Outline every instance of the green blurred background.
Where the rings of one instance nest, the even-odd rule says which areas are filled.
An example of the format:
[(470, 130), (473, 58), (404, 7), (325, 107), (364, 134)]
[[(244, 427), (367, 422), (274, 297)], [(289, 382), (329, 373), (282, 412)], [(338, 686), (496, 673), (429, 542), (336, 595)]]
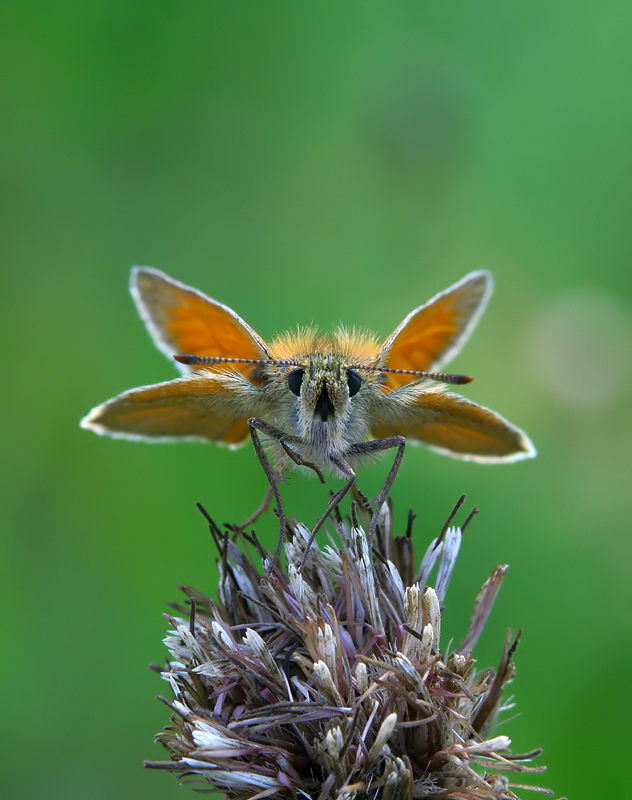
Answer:
[[(385, 337), (410, 310), (477, 267), (493, 270), (496, 295), (471, 341), (452, 366), (477, 378), (465, 392), (527, 430), (540, 450), (536, 461), (486, 468), (409, 448), (393, 493), (400, 524), (413, 506), (420, 553), (462, 491), (482, 511), (468, 531), (448, 601), (444, 646), (464, 633), (476, 590), (498, 562), (512, 565), (478, 652), (480, 667), (496, 665), (507, 628), (524, 628), (514, 689), (520, 715), (502, 728), (519, 752), (543, 745), (549, 773), (537, 781), (573, 798), (622, 795), (618, 743), (628, 738), (630, 661), (630, 477), (631, 205), (630, 9), (619, 2), (271, 2), (110, 2), (2, 2), (0, 59), (3, 89), (1, 210), (5, 364), (2, 529), (4, 798), (176, 798), (188, 794), (171, 775), (142, 770), (142, 759), (162, 757), (151, 737), (168, 721), (168, 710), (153, 698), (169, 690), (145, 665), (164, 658), (165, 601), (180, 599), (175, 584), (188, 583), (213, 592), (214, 555), (204, 522), (193, 505), (201, 500), (219, 522), (242, 520), (260, 500), (266, 482), (249, 446), (237, 452), (193, 444), (153, 446), (97, 438), (77, 425), (89, 408), (124, 389), (176, 376), (139, 321), (126, 288), (131, 264), (153, 265), (235, 308), (263, 337), (310, 322), (364, 326)], [(289, 510), (312, 522), (323, 507), (327, 489), (298, 475), (284, 488)], [(389, 466), (385, 460), (361, 473), (361, 489), (375, 494)], [(269, 518), (260, 524), (261, 536), (272, 542), (275, 526)]]

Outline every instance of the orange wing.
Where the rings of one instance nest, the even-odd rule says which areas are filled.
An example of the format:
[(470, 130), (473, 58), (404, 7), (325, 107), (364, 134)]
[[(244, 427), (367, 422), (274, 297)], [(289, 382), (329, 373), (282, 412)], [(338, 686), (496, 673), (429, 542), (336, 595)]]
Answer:
[[(492, 274), (484, 270), (471, 273), (448, 289), (438, 294), (427, 303), (411, 312), (385, 342), (380, 351), (380, 363), (389, 368), (422, 371), (435, 370), (455, 356), (470, 335), (485, 307), (493, 287)], [(385, 373), (387, 385), (391, 390), (411, 382), (411, 376)]]
[[(139, 311), (157, 347), (170, 357), (176, 354), (201, 355), (232, 358), (269, 359), (270, 355), (267, 345), (236, 313), (226, 306), (152, 268), (136, 267), (132, 270), (130, 290)], [(235, 364), (233, 368), (250, 379), (254, 370), (252, 364)], [(186, 374), (201, 368), (181, 366), (182, 371)], [(218, 369), (225, 370), (225, 366), (220, 365)], [(205, 366), (207, 370), (217, 368)]]
[(207, 371), (181, 377), (171, 381), (129, 390), (93, 409), (81, 422), (81, 426), (97, 433), (121, 438), (163, 440), (191, 439), (220, 441), (235, 446), (248, 436), (247, 418), (262, 413), (260, 405), (260, 390), (236, 375), (213, 373)]
[[(94, 409), (84, 420), (84, 426), (99, 432), (131, 438), (186, 438), (211, 439), (233, 445), (240, 443), (248, 436), (247, 418), (254, 414), (248, 407), (239, 415), (236, 408), (227, 409), (225, 401), (233, 383), (227, 379), (218, 381), (206, 380), (195, 386), (177, 381), (131, 390)], [(180, 354), (252, 359), (269, 359), (270, 354), (266, 343), (230, 308), (175, 280), (158, 270), (146, 267), (135, 267), (132, 271), (130, 289), (140, 315), (157, 347), (169, 357)], [(253, 364), (239, 364), (191, 367), (174, 363), (185, 375), (198, 374), (225, 376), (236, 371), (258, 386), (260, 370)], [(187, 386), (194, 394), (186, 396)]]
[(379, 418), (374, 418), (371, 431), (378, 438), (399, 435), (422, 442), (441, 453), (458, 458), (485, 463), (499, 463), (515, 461), (535, 456), (536, 451), (526, 434), (494, 412), (462, 397), (437, 389), (419, 393), (415, 399), (397, 400), (397, 392), (385, 395)]

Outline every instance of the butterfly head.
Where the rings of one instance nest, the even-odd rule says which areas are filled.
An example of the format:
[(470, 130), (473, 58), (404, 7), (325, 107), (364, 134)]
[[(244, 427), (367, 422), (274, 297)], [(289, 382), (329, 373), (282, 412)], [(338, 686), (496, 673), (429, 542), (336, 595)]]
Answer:
[(348, 366), (343, 359), (334, 354), (314, 354), (303, 364), (292, 367), (286, 377), (287, 386), (291, 393), (300, 399), (306, 415), (325, 423), (347, 412), (351, 399), (358, 395), (365, 385), (360, 373), (356, 368)]
[(310, 452), (309, 457), (317, 458), (316, 452), (342, 453), (346, 445), (357, 437), (368, 435), (365, 410), (379, 380), (378, 373), (363, 374), (357, 366), (357, 360), (353, 361), (342, 353), (321, 348), (307, 352), (293, 353), (293, 359), (273, 359), (261, 367), (263, 390), (268, 399), (274, 424), (301, 440)]

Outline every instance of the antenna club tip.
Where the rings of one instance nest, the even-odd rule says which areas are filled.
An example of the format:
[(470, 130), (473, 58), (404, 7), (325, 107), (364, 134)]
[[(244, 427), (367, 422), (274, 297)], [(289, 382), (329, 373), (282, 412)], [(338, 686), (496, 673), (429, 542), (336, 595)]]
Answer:
[(465, 384), (469, 383), (473, 381), (473, 377), (469, 376), (461, 375), (457, 377), (459, 378), (458, 382), (460, 384)]
[(191, 363), (190, 362), (190, 356), (175, 354), (174, 353), (173, 358), (174, 360), (180, 363), (187, 364)]

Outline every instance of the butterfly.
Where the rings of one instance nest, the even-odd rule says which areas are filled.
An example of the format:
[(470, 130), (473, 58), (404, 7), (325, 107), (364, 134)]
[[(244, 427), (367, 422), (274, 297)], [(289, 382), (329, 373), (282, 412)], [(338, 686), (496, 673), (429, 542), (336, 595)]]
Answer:
[(270, 484), (269, 496), (275, 496), (282, 529), (277, 558), (286, 526), (278, 482), (285, 468), (313, 469), (324, 483), (323, 471), (346, 480), (312, 531), (312, 538), (355, 481), (357, 465), (395, 447), (398, 451), (388, 477), (374, 503), (378, 510), (387, 496), (402, 458), (406, 441), (420, 442), (445, 455), (481, 463), (505, 463), (535, 456), (535, 448), (525, 433), (494, 412), (446, 389), (447, 385), (468, 383), (472, 378), (437, 371), (459, 352), (484, 310), (493, 288), (491, 273), (476, 270), (410, 313), (382, 344), (368, 334), (341, 327), (326, 335), (310, 327), (280, 336), (268, 344), (229, 307), (153, 268), (135, 267), (131, 276), (131, 294), (156, 346), (175, 362), (183, 374), (174, 380), (131, 389), (96, 407), (81, 421), (81, 426), (99, 434), (141, 440), (209, 440), (235, 448), (251, 438)]

